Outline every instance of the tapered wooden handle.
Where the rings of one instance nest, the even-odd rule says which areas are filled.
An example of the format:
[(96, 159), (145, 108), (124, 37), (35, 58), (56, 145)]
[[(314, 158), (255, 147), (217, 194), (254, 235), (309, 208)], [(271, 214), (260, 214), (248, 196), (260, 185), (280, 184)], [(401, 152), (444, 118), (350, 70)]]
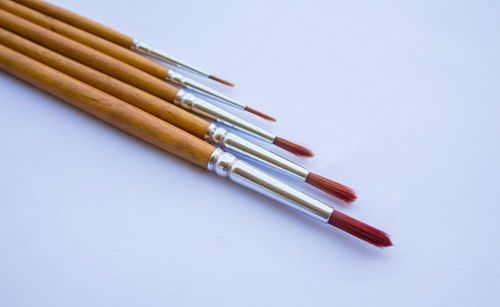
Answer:
[(206, 168), (215, 147), (178, 128), (173, 126), (154, 116), (77, 80), (0, 44), (0, 68), (73, 105), (95, 116), (112, 125), (117, 127), (162, 149), (189, 161), (201, 167)]
[(44, 1), (34, 0), (17, 0), (15, 1), (33, 9), (81, 29), (94, 34), (107, 40), (126, 48), (130, 48), (132, 46), (134, 39), (99, 23), (87, 18), (65, 9)]
[(141, 70), (87, 46), (44, 28), (2, 9), (0, 9), (0, 27), (17, 34), (66, 56), (125, 82), (135, 86), (143, 90), (168, 101), (173, 102), (179, 89)]
[(168, 68), (153, 61), (130, 50), (117, 45), (107, 40), (77, 28), (22, 5), (8, 0), (0, 0), (0, 8), (11, 13), (30, 21), (38, 25), (72, 39), (120, 60), (146, 72), (160, 79), (165, 80), (168, 72)]
[(135, 106), (172, 124), (198, 137), (203, 139), (210, 123), (207, 121), (191, 113), (148, 93), (77, 62), (32, 42), (12, 33), (0, 28), (0, 41), (3, 45), (64, 73)]

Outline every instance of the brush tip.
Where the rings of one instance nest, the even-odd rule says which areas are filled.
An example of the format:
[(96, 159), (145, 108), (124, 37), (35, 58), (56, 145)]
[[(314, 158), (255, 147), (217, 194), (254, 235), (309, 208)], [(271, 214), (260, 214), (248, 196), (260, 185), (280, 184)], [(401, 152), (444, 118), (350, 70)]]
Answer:
[(234, 87), (234, 84), (230, 82), (215, 76), (211, 75), (208, 77), (213, 80), (223, 84), (227, 86)]
[(273, 142), (273, 144), (285, 150), (290, 152), (295, 155), (301, 157), (313, 157), (314, 155), (310, 150), (300, 145), (294, 143), (282, 138), (278, 137), (276, 137)]
[(306, 179), (306, 183), (307, 183), (323, 191), (344, 201), (350, 203), (354, 201), (357, 197), (354, 191), (350, 188), (332, 180), (321, 176), (317, 174), (313, 173), (309, 173)]
[(357, 237), (380, 248), (392, 246), (393, 245), (388, 235), (384, 232), (371, 226), (366, 224), (351, 217), (336, 210), (335, 210), (330, 217), (328, 223), (331, 225), (351, 234), (352, 235)]
[(252, 113), (260, 117), (270, 121), (276, 122), (276, 119), (270, 116), (258, 111), (247, 106), (244, 110), (248, 112)]

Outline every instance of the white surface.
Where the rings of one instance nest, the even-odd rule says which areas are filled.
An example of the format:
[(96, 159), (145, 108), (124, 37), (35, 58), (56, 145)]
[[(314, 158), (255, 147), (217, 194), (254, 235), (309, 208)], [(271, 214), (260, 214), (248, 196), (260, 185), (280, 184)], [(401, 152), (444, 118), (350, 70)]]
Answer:
[[(391, 233), (395, 247), (380, 250), (283, 207), (276, 202), (236, 186), (131, 137), (6, 74), (0, 72), (0, 306), (498, 306), (500, 284), (498, 175), (499, 171), (499, 120), (500, 34), (499, 4), (492, 1), (414, 1), (403, 4), (399, 1), (317, 1), (300, 3), (260, 1), (150, 1), (56, 1), (61, 5), (154, 44), (236, 83), (235, 89), (218, 88), (280, 119), (276, 125), (254, 120), (278, 134), (309, 145), (317, 155), (313, 160), (299, 161), (311, 169), (356, 188), (360, 199), (350, 207), (333, 203), (343, 211)], [(321, 193), (296, 184), (324, 200), (331, 200)]]

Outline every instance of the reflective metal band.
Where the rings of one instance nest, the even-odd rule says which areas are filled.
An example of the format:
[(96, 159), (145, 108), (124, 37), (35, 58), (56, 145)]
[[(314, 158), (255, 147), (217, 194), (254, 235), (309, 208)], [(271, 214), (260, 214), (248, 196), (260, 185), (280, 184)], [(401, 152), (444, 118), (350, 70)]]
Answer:
[(209, 73), (201, 69), (197, 68), (192, 65), (173, 56), (168, 54), (163, 51), (153, 47), (146, 43), (135, 39), (133, 43), (132, 48), (138, 51), (151, 56), (155, 58), (185, 69), (199, 74), (208, 78), (210, 75)]
[(255, 144), (233, 133), (227, 131), (227, 130), (212, 123), (208, 128), (205, 134), (205, 139), (211, 143), (221, 148), (253, 159), (263, 165), (276, 169), (303, 181), (304, 181), (309, 173), (308, 170), (290, 161)]
[(287, 185), (243, 161), (239, 160), (232, 155), (218, 148), (213, 153), (207, 166), (207, 169), (214, 172), (220, 176), (229, 178), (232, 181), (273, 198), (314, 218), (326, 223), (335, 209)]
[(170, 81), (183, 87), (193, 89), (199, 93), (203, 94), (237, 108), (244, 110), (246, 107), (246, 105), (240, 103), (233, 99), (210, 88), (187, 77), (176, 71), (169, 69), (165, 78)]
[(184, 90), (180, 89), (175, 98), (174, 104), (179, 106), (192, 112), (208, 118), (217, 122), (233, 128), (268, 142), (272, 143), (277, 136), (261, 128), (238, 117), (222, 109), (217, 107), (212, 104), (189, 93)]

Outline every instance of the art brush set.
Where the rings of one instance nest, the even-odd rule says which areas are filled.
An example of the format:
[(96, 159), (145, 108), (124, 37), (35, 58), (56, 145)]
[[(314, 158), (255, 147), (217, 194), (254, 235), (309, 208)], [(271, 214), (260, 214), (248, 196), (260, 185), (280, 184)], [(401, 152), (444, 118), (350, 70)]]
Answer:
[[(306, 148), (274, 134), (221, 108), (206, 100), (203, 96), (275, 122), (273, 118), (191, 79), (180, 72), (162, 65), (142, 55), (148, 55), (187, 72), (196, 74), (232, 87), (230, 82), (224, 80), (168, 54), (142, 41), (123, 34), (85, 17), (41, 0), (0, 0), (0, 68), (5, 71), (99, 118), (104, 121), (166, 151), (239, 184), (275, 199), (320, 221), (331, 225), (379, 247), (392, 246), (391, 240), (386, 233), (353, 218), (277, 179), (253, 164), (275, 169), (317, 188), (348, 203), (352, 202), (357, 198), (353, 190), (339, 183), (321, 176), (263, 147), (248, 137), (265, 142), (304, 158), (313, 156), (312, 152)], [(223, 126), (231, 127), (247, 136), (226, 130)], [(247, 162), (236, 157), (244, 156)]]

